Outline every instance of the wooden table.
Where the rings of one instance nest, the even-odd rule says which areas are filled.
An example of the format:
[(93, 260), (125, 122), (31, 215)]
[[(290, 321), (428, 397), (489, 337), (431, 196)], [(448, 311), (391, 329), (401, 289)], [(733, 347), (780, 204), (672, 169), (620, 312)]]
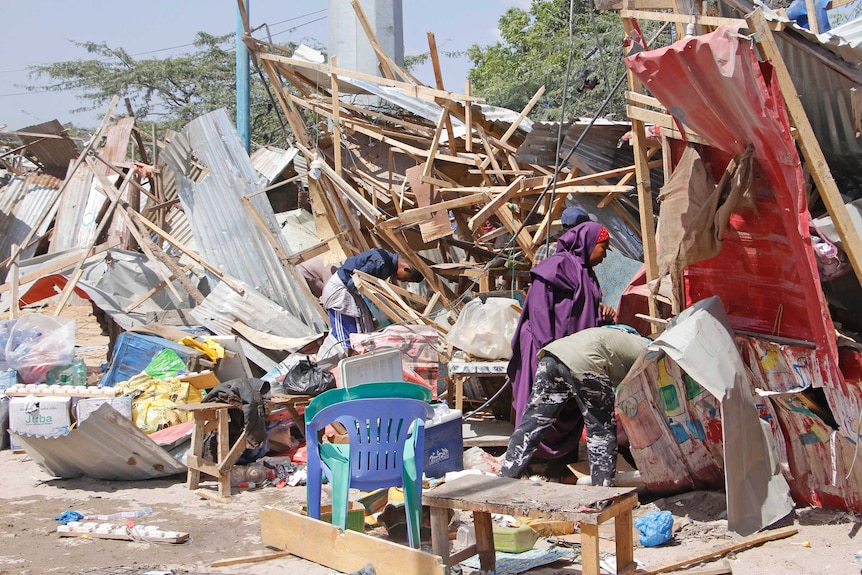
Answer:
[[(231, 446), (230, 442), (228, 424), (230, 420), (229, 409), (238, 407), (225, 403), (208, 402), (178, 406), (177, 409), (192, 413), (194, 424), (191, 440), (190, 453), (187, 457), (187, 466), (188, 470), (187, 485), (190, 490), (196, 490), (199, 486), (201, 473), (215, 477), (218, 483), (218, 495), (223, 498), (231, 496), (230, 470), (247, 447), (245, 430)], [(284, 407), (290, 414), (295, 425), (304, 436), (304, 419), (296, 410), (297, 404), (309, 402), (311, 395), (277, 395), (266, 401), (268, 410), (273, 406)], [(203, 439), (211, 430), (216, 432), (217, 455), (214, 461), (203, 456)]]
[[(224, 403), (209, 402), (177, 406), (178, 410), (191, 412), (194, 422), (190, 450), (186, 463), (188, 468), (187, 483), (188, 490), (196, 490), (199, 486), (201, 472), (214, 477), (218, 482), (218, 495), (224, 498), (231, 496), (230, 469), (246, 448), (246, 434), (244, 430), (234, 445), (230, 446), (228, 424), (230, 420), (229, 409), (234, 406)], [(216, 433), (217, 451), (215, 462), (203, 456), (203, 447), (205, 434), (215, 429)]]
[[(571, 522), (580, 526), (583, 575), (599, 575), (599, 525), (611, 519), (615, 519), (615, 534), (617, 574), (634, 571), (632, 510), (637, 503), (635, 488), (617, 488), (582, 486), (514, 479), (481, 475), (468, 475), (423, 492), (422, 504), (431, 507), (432, 552), (442, 557), (445, 566), (452, 566), (478, 553), (482, 570), (492, 573), (496, 568), (491, 513)], [(448, 523), (448, 509), (460, 509), (473, 511), (476, 543), (451, 556), (449, 552)]]

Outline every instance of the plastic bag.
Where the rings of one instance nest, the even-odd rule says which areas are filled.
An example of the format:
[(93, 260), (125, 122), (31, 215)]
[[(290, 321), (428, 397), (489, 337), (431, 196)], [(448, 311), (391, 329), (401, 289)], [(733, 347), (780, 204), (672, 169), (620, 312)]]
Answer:
[(467, 303), (461, 312), (455, 324), (446, 337), (450, 344), (476, 357), (493, 360), (511, 358), (512, 354), (511, 342), (515, 333), (520, 315), (517, 301), (509, 298), (489, 297), (484, 304), (477, 298)]
[(6, 358), (5, 348), (13, 327), (17, 323), (17, 319), (6, 320), (0, 321), (0, 361), (5, 362)]
[(331, 372), (321, 368), (314, 362), (308, 359), (302, 359), (290, 367), (284, 376), (283, 381), (283, 387), (286, 394), (302, 394), (314, 396), (335, 387), (335, 377)]
[(35, 314), (26, 315), (18, 319), (11, 331), (5, 348), (6, 360), (11, 367), (16, 370), (24, 383), (42, 382), (48, 371), (55, 366), (67, 366), (72, 364), (75, 358), (75, 321), (71, 319)]
[(655, 547), (663, 544), (669, 541), (672, 537), (673, 517), (670, 511), (654, 511), (637, 518), (633, 523), (640, 533), (639, 541), (642, 546), (649, 547)]
[(145, 374), (155, 379), (163, 379), (176, 377), (177, 373), (187, 371), (187, 367), (185, 363), (175, 351), (167, 348), (165, 348), (154, 356), (144, 370)]

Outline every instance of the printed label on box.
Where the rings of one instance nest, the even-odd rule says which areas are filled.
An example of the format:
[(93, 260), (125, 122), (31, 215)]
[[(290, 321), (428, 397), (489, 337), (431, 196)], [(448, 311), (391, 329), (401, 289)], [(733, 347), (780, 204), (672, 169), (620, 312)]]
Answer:
[(40, 397), (36, 398), (32, 397), (13, 397), (9, 404), (9, 429), (21, 435), (30, 435), (44, 437), (55, 437), (68, 434), (71, 421), (71, 397)]

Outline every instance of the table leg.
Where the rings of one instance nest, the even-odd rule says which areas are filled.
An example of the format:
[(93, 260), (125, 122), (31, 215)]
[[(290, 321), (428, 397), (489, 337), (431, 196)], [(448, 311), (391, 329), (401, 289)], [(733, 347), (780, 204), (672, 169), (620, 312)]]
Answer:
[[(202, 455), (203, 447), (203, 440), (206, 421), (206, 416), (204, 413), (196, 412), (192, 415), (194, 423), (192, 432), (190, 450), (196, 461), (199, 461)], [(195, 490), (199, 487), (200, 477), (200, 472), (195, 463), (193, 466), (189, 464), (187, 474), (187, 485), (189, 490)]]
[(445, 566), (449, 567), (449, 545), (448, 530), (449, 518), (446, 508), (430, 507), (431, 534), (432, 540), (432, 553), (441, 557)]
[(486, 572), (495, 572), (495, 550), (493, 538), (493, 528), (491, 514), (487, 512), (474, 511), (473, 514), (476, 539), (476, 546), (479, 557), (481, 569)]
[(454, 376), (455, 386), (455, 409), (463, 412), (464, 385), (464, 376)]
[[(229, 433), (228, 425), (230, 420), (229, 409), (219, 409), (217, 413), (217, 465), (220, 465), (227, 457), (230, 450)], [(224, 472), (220, 472), (217, 478), (218, 482), (219, 497), (231, 497), (230, 473), (229, 469)]]
[(599, 540), (599, 526), (596, 524), (581, 522), (580, 526), (581, 536), (582, 570), (583, 575), (600, 575)]
[(634, 560), (633, 547), (633, 529), (632, 510), (629, 508), (615, 516), (614, 520), (615, 524), (615, 539), (617, 570), (618, 574), (627, 571), (629, 566), (633, 564)]

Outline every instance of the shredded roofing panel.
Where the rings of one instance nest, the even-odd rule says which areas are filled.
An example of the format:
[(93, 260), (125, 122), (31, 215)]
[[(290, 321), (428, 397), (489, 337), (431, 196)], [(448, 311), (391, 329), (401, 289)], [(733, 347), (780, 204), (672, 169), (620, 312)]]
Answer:
[[(205, 260), (218, 267), (222, 273), (241, 280), (272, 301), (283, 307), (308, 326), (308, 334), (327, 331), (327, 325), (318, 308), (299, 281), (282, 263), (266, 236), (277, 242), (285, 254), (290, 255), (293, 251), (283, 238), (271, 205), (265, 195), (255, 193), (265, 186), (263, 179), (253, 167), (225, 110), (221, 109), (195, 119), (184, 128), (182, 134), (175, 134), (161, 156), (175, 172), (180, 199), (195, 236), (199, 251)], [(249, 207), (254, 209), (259, 220), (250, 214)], [(260, 229), (257, 222), (263, 222), (267, 230)]]

